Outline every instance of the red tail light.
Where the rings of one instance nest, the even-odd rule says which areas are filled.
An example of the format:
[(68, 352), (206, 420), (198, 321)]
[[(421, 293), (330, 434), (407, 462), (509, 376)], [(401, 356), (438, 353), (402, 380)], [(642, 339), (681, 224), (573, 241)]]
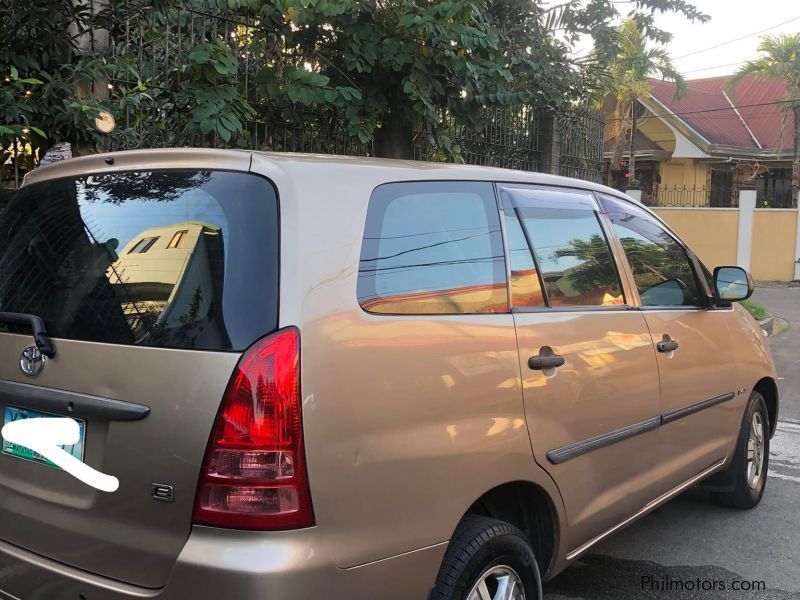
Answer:
[(197, 524), (231, 528), (271, 530), (300, 528), (313, 525), (314, 521), (303, 449), (301, 407), (299, 383), (299, 332), (294, 328), (287, 328), (257, 342), (243, 354), (226, 389), (207, 449), (197, 493), (193, 521)]

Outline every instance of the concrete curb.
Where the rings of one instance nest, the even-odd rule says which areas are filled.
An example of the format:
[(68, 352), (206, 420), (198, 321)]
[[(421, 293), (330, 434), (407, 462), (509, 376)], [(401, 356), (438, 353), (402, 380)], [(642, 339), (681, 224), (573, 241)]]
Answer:
[(787, 330), (790, 326), (788, 321), (773, 315), (771, 315), (763, 320), (758, 322), (759, 325), (768, 337), (777, 335)]
[(768, 336), (773, 336), (775, 332), (775, 318), (771, 315), (765, 319), (757, 322), (759, 325), (766, 334)]

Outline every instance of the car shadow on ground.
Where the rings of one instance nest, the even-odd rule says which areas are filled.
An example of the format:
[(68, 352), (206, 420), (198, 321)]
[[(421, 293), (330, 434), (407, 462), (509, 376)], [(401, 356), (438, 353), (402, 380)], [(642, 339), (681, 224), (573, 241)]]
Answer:
[(763, 585), (743, 579), (737, 574), (717, 566), (664, 566), (650, 561), (621, 559), (592, 553), (581, 559), (566, 571), (544, 586), (546, 600), (574, 599), (597, 600), (682, 600), (686, 599), (719, 600), (739, 599), (744, 600), (796, 600), (800, 595), (778, 590), (765, 590)]

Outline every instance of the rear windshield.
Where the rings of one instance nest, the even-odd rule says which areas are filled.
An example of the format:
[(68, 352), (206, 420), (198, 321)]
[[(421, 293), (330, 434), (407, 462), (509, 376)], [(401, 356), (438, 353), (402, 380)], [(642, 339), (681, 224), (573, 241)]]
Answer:
[[(23, 187), (0, 215), (0, 311), (30, 313), (43, 317), (51, 337), (119, 344), (216, 350), (241, 350), (277, 327), (278, 271), (278, 209), (275, 191), (267, 180), (251, 174), (227, 172), (166, 170), (129, 172), (57, 179)], [(23, 329), (0, 324), (0, 330), (27, 332)]]

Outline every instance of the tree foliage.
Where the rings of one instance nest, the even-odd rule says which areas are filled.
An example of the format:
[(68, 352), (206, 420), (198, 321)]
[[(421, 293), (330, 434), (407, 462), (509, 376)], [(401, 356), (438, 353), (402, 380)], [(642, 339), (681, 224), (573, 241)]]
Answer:
[(774, 36), (765, 36), (759, 43), (758, 50), (762, 55), (756, 59), (745, 63), (729, 81), (729, 86), (734, 90), (743, 78), (750, 76), (775, 78), (781, 80), (786, 84), (787, 92), (787, 100), (784, 104), (784, 119), (781, 131), (782, 139), (786, 121), (785, 117), (789, 110), (793, 112), (794, 130), (793, 163), (792, 168), (792, 187), (794, 192), (800, 191), (800, 33)]
[(635, 168), (635, 141), (639, 101), (649, 96), (650, 89), (649, 78), (654, 77), (676, 83), (675, 98), (680, 99), (686, 95), (686, 81), (673, 65), (665, 47), (648, 44), (646, 28), (638, 19), (631, 18), (624, 21), (614, 32), (612, 45), (605, 49), (606, 54), (604, 58), (608, 65), (607, 91), (614, 96), (615, 106), (611, 124), (612, 138), (615, 142), (612, 166), (619, 168), (625, 147), (629, 151), (629, 180), (632, 185), (636, 185)]
[[(19, 142), (34, 152), (60, 140), (90, 146), (109, 142), (94, 129), (94, 119), (102, 109), (112, 113), (120, 125), (111, 138), (119, 145), (183, 145), (204, 140), (239, 146), (253, 145), (248, 122), (278, 120), (300, 124), (314, 121), (364, 145), (375, 139), (377, 148), (385, 154), (406, 155), (418, 131), (451, 157), (460, 151), (442, 126), (444, 116), (475, 127), (483, 106), (562, 106), (598, 92), (601, 73), (614, 45), (614, 22), (620, 15), (615, 0), (571, 0), (555, 6), (536, 0), (191, 0), (116, 0), (91, 6), (89, 0), (39, 0), (7, 7), (6, 13), (0, 21), (0, 70), (8, 78), (0, 88), (4, 102), (0, 116), (0, 143), (6, 149)], [(669, 35), (656, 27), (658, 13), (678, 12), (693, 20), (705, 17), (684, 0), (636, 0), (631, 15), (640, 24), (643, 38), (663, 42)], [(232, 27), (227, 38), (216, 25), (199, 36), (194, 47), (184, 47), (199, 15), (209, 24), (219, 12)], [(570, 59), (570, 44), (582, 34), (592, 35), (597, 49), (592, 63)]]
[(98, 137), (93, 122), (99, 111), (98, 104), (76, 92), (79, 83), (100, 79), (103, 71), (103, 58), (98, 56), (75, 54), (81, 32), (85, 32), (92, 18), (88, 7), (66, 0), (47, 0), (10, 5), (9, 0), (4, 0), (0, 14), (0, 165), (4, 165), (12, 153), (17, 154), (25, 166), (32, 166), (34, 152), (40, 148), (44, 151), (52, 140), (68, 139), (79, 143), (92, 141)]

